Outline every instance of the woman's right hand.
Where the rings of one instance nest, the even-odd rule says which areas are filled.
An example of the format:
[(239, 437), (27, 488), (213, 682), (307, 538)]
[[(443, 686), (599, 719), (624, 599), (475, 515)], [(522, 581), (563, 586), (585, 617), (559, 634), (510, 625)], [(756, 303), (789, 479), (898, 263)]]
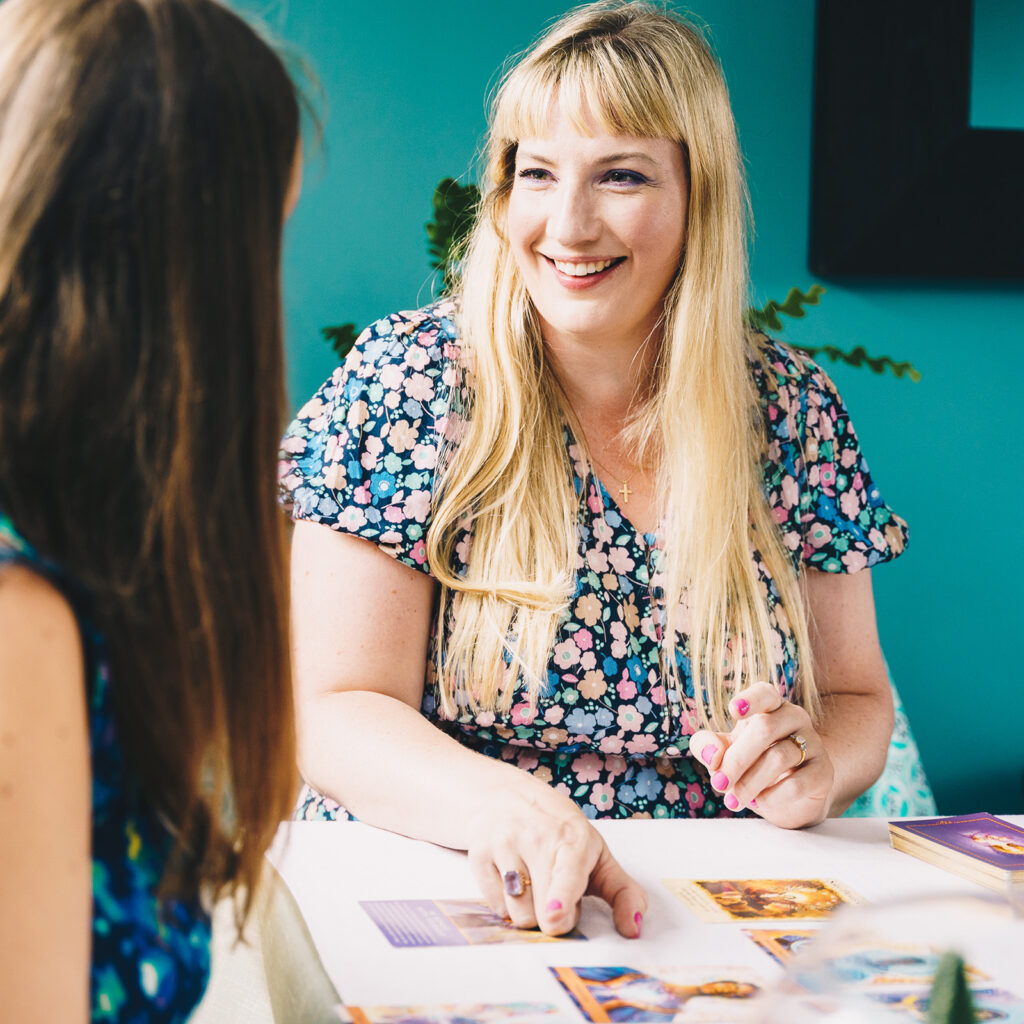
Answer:
[[(604, 840), (572, 800), (527, 776), (537, 792), (518, 792), (503, 799), (492, 799), (470, 821), (468, 854), (473, 872), (490, 908), (522, 928), (537, 928), (552, 936), (572, 931), (579, 919), (582, 896), (596, 895), (610, 906), (616, 930), (626, 938), (639, 938), (648, 898), (643, 888), (626, 873), (611, 854)], [(504, 880), (507, 872), (518, 872), (524, 881), (521, 895), (507, 893)]]

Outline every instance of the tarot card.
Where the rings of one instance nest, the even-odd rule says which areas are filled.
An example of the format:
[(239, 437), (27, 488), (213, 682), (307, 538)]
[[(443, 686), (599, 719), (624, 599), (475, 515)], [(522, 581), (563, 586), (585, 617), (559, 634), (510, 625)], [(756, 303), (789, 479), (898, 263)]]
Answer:
[(1024, 882), (1024, 828), (987, 813), (978, 813), (953, 817), (889, 822), (891, 840), (894, 847), (951, 870), (969, 874), (972, 870), (990, 878), (1010, 882)]
[(839, 906), (845, 903), (861, 903), (862, 899), (841, 883), (831, 879), (732, 879), (710, 880), (667, 879), (663, 881), (667, 888), (701, 919), (707, 921), (761, 921), (825, 919)]
[(607, 1022), (736, 1022), (755, 1019), (754, 997), (761, 992), (762, 982), (746, 968), (634, 968), (623, 966), (589, 967), (551, 967), (552, 972), (568, 993), (586, 1021)]
[(817, 934), (817, 929), (809, 930), (787, 929), (744, 929), (745, 933), (770, 956), (780, 965), (785, 966), (787, 962)]
[(518, 929), (507, 919), (493, 913), (482, 900), (392, 900), (360, 902), (360, 906), (365, 910), (393, 947), (455, 946), (485, 944), (558, 942), (568, 939), (582, 940), (586, 938), (578, 929), (559, 937), (549, 936), (537, 930)]
[[(938, 951), (923, 947), (910, 945), (880, 945), (860, 948), (829, 958), (828, 963), (830, 969), (844, 984), (883, 985), (932, 985), (941, 955)], [(972, 966), (965, 965), (964, 969), (966, 980), (971, 983), (987, 980), (987, 976)]]
[[(997, 1020), (1004, 1024), (1024, 1024), (1024, 1001), (1005, 990), (982, 987), (972, 987), (971, 995), (975, 1011), (975, 1019), (979, 1021)], [(910, 1020), (927, 1021), (930, 991), (929, 987), (907, 988), (896, 986), (883, 986), (870, 990), (867, 994), (871, 999), (884, 1005), (891, 1011), (902, 1011)]]
[(462, 1004), (423, 1006), (337, 1006), (338, 1020), (344, 1024), (536, 1024), (569, 1024), (568, 1020), (554, 1004), (521, 1002), (505, 1004)]

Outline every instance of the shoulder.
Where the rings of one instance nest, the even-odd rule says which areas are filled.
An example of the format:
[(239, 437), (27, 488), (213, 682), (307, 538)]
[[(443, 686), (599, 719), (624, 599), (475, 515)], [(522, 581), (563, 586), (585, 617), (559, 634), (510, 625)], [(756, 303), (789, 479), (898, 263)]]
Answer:
[(81, 645), (78, 623), (72, 607), (60, 589), (51, 581), (28, 565), (15, 562), (0, 565), (0, 665), (23, 649), (43, 646), (55, 654), (69, 647), (80, 650)]
[(752, 374), (770, 438), (785, 441), (803, 437), (809, 430), (815, 432), (821, 427), (828, 434), (841, 418), (845, 422), (848, 417), (841, 397), (829, 374), (808, 354), (795, 347), (760, 333), (750, 335), (749, 357)]
[[(6, 1001), (18, 1006), (44, 1007), (49, 1019), (83, 1019), (88, 992), (90, 888), (90, 833), (91, 779), (84, 665), (77, 623), (70, 604), (55, 585), (29, 567), (9, 561), (0, 566), (0, 863), (6, 884), (0, 884), (0, 920), (25, 940), (6, 950), (0, 972)], [(63, 983), (54, 990), (53, 977), (60, 976)]]
[(0, 699), (5, 710), (4, 718), (19, 708), (26, 712), (31, 708), (46, 711), (54, 700), (85, 704), (84, 658), (79, 627), (74, 611), (65, 596), (52, 582), (26, 565), (9, 563), (0, 567)]
[(295, 444), (325, 431), (336, 432), (349, 428), (363, 428), (367, 420), (391, 418), (391, 411), (400, 408), (418, 421), (442, 416), (453, 386), (461, 356), (455, 306), (449, 299), (412, 311), (399, 312), (377, 320), (364, 329), (343, 362), (300, 409), (287, 434), (282, 456), (287, 458)]
[[(453, 302), (447, 300), (413, 311), (398, 312), (377, 320), (364, 329), (346, 358), (327, 383), (336, 387), (368, 380), (378, 381), (387, 391), (399, 388), (410, 377), (420, 374), (432, 379), (442, 375), (446, 367), (457, 362), (461, 355)], [(361, 388), (349, 387), (353, 394)]]
[(828, 375), (820, 365), (805, 352), (796, 347), (758, 332), (749, 336), (749, 358), (753, 375), (763, 402), (775, 399), (782, 400), (805, 395), (812, 391), (835, 391), (835, 387)]

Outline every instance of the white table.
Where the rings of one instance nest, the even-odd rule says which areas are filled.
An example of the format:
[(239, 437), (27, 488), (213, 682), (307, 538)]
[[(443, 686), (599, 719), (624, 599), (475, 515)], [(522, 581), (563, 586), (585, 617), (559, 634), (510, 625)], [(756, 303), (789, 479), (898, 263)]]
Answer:
[[(988, 891), (890, 847), (884, 819), (836, 819), (810, 830), (789, 833), (757, 820), (647, 820), (597, 823), (617, 859), (648, 891), (650, 902), (640, 941), (618, 937), (603, 903), (587, 898), (579, 925), (589, 941), (551, 944), (415, 948), (393, 948), (358, 903), (365, 900), (471, 898), (479, 896), (464, 855), (354, 823), (287, 823), (282, 825), (270, 855), (302, 915), (327, 977), (347, 1005), (489, 1003), (540, 1000), (566, 1007), (566, 1020), (580, 1020), (547, 967), (621, 964), (639, 968), (692, 964), (747, 966), (771, 985), (782, 972), (743, 932), (743, 923), (703, 923), (661, 884), (664, 878), (835, 878), (872, 903), (887, 903), (919, 895)], [(985, 967), (996, 983), (1024, 995), (1024, 922), (1018, 921), (1021, 942), (1013, 948), (985, 950)]]

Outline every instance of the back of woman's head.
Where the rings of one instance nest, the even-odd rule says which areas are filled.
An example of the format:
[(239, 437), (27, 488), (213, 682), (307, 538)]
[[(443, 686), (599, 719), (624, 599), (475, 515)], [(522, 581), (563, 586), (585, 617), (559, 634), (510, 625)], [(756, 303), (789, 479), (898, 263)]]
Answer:
[(292, 748), (281, 523), (274, 502), (274, 455), (284, 410), (279, 272), (282, 220), (299, 134), (297, 95), (280, 60), (238, 17), (213, 0), (8, 0), (0, 5), (0, 505), (30, 542), (69, 571), (93, 595), (96, 619), (110, 647), (115, 707), (130, 762), (177, 830), (191, 879), (253, 881), (273, 821), (285, 810), (291, 780)]

